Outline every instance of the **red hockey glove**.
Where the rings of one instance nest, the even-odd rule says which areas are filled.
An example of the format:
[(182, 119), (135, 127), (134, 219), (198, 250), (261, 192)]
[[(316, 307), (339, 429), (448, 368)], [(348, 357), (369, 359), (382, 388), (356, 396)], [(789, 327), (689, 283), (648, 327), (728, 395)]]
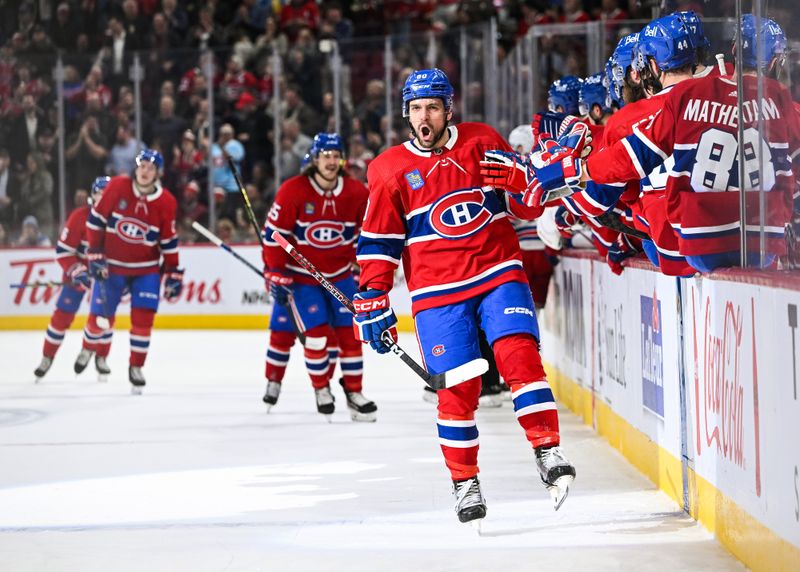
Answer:
[(276, 303), (282, 306), (286, 306), (289, 301), (289, 297), (291, 293), (291, 287), (294, 279), (283, 271), (272, 271), (267, 269), (263, 273), (267, 289)]

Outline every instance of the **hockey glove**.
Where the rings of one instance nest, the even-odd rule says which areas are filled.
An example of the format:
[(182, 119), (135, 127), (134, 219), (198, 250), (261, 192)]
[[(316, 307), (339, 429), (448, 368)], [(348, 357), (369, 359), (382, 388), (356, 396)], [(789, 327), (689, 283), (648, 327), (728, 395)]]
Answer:
[(174, 268), (165, 270), (164, 275), (165, 279), (164, 286), (164, 298), (169, 301), (176, 299), (179, 297), (182, 291), (184, 269)]
[(569, 118), (577, 119), (572, 116), (562, 113), (546, 111), (535, 114), (531, 124), (531, 127), (534, 139), (534, 145), (538, 144), (542, 137), (552, 138), (557, 137), (561, 134), (561, 125)]
[(579, 217), (570, 211), (564, 206), (560, 206), (556, 211), (554, 216), (556, 228), (558, 229), (560, 235), (564, 238), (569, 239), (574, 235), (573, 228), (580, 221)]
[(91, 279), (87, 267), (81, 263), (76, 263), (69, 268), (66, 273), (71, 286), (78, 290), (83, 291), (87, 290), (91, 288)]
[(105, 255), (101, 252), (88, 252), (86, 256), (88, 263), (89, 274), (95, 279), (104, 280), (108, 278), (108, 267)]
[(542, 189), (537, 179), (532, 165), (520, 158), (516, 153), (499, 150), (491, 150), (484, 153), (485, 160), (480, 162), (483, 185), (504, 189), (516, 200), (520, 203), (527, 206), (538, 205)]
[(582, 162), (580, 158), (575, 155), (576, 150), (560, 146), (557, 142), (551, 139), (545, 139), (540, 144), (540, 150), (531, 154), (531, 161), (536, 170), (536, 175), (542, 187), (541, 197), (541, 204), (546, 204), (564, 196), (568, 196), (583, 189), (581, 184)]
[(293, 283), (293, 278), (281, 271), (276, 271), (264, 270), (264, 276), (267, 288), (275, 303), (284, 306), (288, 305), (291, 292), (291, 287)]
[(397, 342), (397, 333), (396, 329), (397, 319), (393, 309), (391, 308), (388, 294), (382, 291), (374, 289), (356, 293), (353, 299), (356, 315), (354, 319), (354, 327), (356, 338), (364, 343), (368, 343), (376, 351), (381, 354), (389, 352), (389, 348), (383, 343), (382, 336), (387, 330), (393, 341)]
[(615, 242), (609, 247), (606, 258), (607, 263), (614, 274), (619, 275), (623, 272), (624, 268), (622, 262), (627, 259), (637, 255), (641, 251), (635, 246), (634, 242), (639, 243), (638, 239), (629, 239), (626, 235), (620, 234)]

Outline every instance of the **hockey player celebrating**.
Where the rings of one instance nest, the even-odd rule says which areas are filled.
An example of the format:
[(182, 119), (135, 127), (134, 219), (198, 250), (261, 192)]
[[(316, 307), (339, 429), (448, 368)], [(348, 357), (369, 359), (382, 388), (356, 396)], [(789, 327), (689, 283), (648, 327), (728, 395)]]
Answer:
[(341, 382), (353, 421), (376, 421), (377, 405), (362, 394), (362, 345), (355, 339), (351, 314), (303, 269), (295, 264), (271, 236), (275, 230), (294, 242), (299, 252), (307, 258), (333, 283), (348, 296), (355, 294), (357, 287), (352, 271), (355, 255), (354, 248), (367, 205), (368, 191), (360, 182), (345, 175), (343, 171), (345, 154), (341, 136), (333, 133), (319, 133), (314, 138), (310, 152), (310, 160), (302, 174), (287, 180), (279, 189), (265, 224), (263, 258), (265, 266), (265, 280), (276, 303), (270, 326), (270, 337), (267, 366), (267, 389), (264, 401), (273, 406), (278, 400), (282, 375), (294, 337), (287, 312), (293, 312), (306, 338), (304, 353), (307, 368), (314, 389), (318, 412), (330, 416), (335, 410), (334, 398), (330, 388), (331, 367), (329, 349), (338, 346), (342, 377)]
[[(523, 269), (518, 243), (506, 212), (525, 218), (537, 217), (541, 209), (527, 209), (509, 196), (483, 190), (479, 170), (484, 151), (500, 147), (510, 162), (516, 155), (492, 128), (475, 122), (449, 126), (453, 111), (453, 89), (442, 70), (430, 69), (411, 72), (402, 90), (402, 110), (412, 130), (413, 139), (384, 151), (369, 166), (370, 201), (358, 246), (358, 261), (361, 266), (360, 290), (354, 298), (358, 336), (381, 354), (389, 351), (380, 338), (387, 331), (396, 336), (396, 317), (388, 299), (394, 272), (402, 260), (408, 283), (418, 339), (426, 369), (434, 375), (480, 359), (478, 329), (481, 325), (492, 345), (499, 371), (512, 391), (516, 416), (535, 452), (536, 464), (544, 484), (553, 491), (557, 509), (563, 501), (576, 471), (562, 454), (556, 405), (537, 348), (539, 334), (533, 302)], [(453, 387), (439, 391), (437, 425), (441, 448), (452, 479), (456, 513), (461, 523), (483, 518), (487, 510), (478, 478), (478, 431), (474, 416), (481, 387), (480, 376)]]
[(133, 177), (119, 176), (112, 178), (100, 200), (93, 205), (87, 221), (88, 248), (87, 253), (90, 272), (95, 279), (90, 313), (85, 332), (84, 350), (88, 352), (98, 351), (114, 323), (117, 307), (124, 292), (129, 290), (131, 297), (131, 316), (129, 378), (134, 393), (139, 393), (146, 382), (142, 371), (147, 355), (154, 318), (158, 308), (161, 279), (164, 278), (164, 297), (168, 300), (177, 298), (182, 291), (183, 270), (179, 268), (176, 227), (176, 200), (161, 184), (159, 179), (163, 166), (163, 159), (159, 151), (144, 149), (137, 156)]
[[(71, 325), (87, 290), (91, 289), (91, 280), (86, 263), (85, 251), (87, 243), (86, 234), (86, 223), (90, 209), (89, 204), (72, 210), (60, 234), (56, 247), (56, 259), (63, 270), (63, 285), (47, 330), (43, 348), (41, 361), (34, 373), (38, 382), (47, 373), (64, 338), (66, 331)], [(96, 202), (108, 184), (110, 177), (97, 177), (92, 185), (90, 201)], [(111, 372), (104, 356), (96, 356), (95, 365), (101, 380)], [(77, 373), (81, 373), (85, 365)]]

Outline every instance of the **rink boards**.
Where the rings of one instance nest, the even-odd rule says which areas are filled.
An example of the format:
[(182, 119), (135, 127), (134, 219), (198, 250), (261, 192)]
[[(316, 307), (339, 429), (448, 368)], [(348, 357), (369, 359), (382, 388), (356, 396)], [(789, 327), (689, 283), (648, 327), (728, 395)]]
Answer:
[(750, 568), (758, 570), (796, 570), (800, 557), (800, 446), (797, 439), (800, 415), (797, 391), (797, 309), (800, 304), (800, 280), (737, 271), (683, 280), (663, 276), (644, 263), (625, 270), (621, 277), (613, 275), (605, 263), (589, 255), (565, 256), (556, 268), (546, 309), (541, 315), (543, 355), (559, 400), (579, 414), (660, 488), (684, 507)]
[[(195, 328), (230, 329), (267, 328), (272, 307), (261, 277), (225, 251), (212, 245), (187, 245), (180, 248), (181, 265), (185, 268), (183, 292), (178, 300), (169, 302), (162, 299), (156, 319), (156, 327), (163, 328), (191, 329)], [(53, 248), (34, 248), (30, 249), (0, 249), (0, 329), (45, 329), (61, 288), (54, 286), (42, 286), (20, 290), (10, 288), (14, 284), (62, 280), (61, 268), (55, 261)], [(394, 306), (401, 317), (401, 329), (411, 330), (410, 298), (401, 275), (396, 289), (391, 295)], [(262, 268), (261, 249), (255, 245), (233, 246), (234, 249), (258, 268)], [(128, 328), (128, 301), (124, 298), (119, 313), (118, 328)], [(73, 327), (82, 327), (88, 312), (88, 304), (85, 299)]]

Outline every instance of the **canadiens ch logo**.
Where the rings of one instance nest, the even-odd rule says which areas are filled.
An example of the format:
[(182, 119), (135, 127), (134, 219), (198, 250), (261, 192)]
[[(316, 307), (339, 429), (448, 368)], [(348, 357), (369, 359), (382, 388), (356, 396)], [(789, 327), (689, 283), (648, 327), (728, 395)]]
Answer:
[(439, 236), (449, 239), (459, 239), (476, 233), (492, 220), (493, 216), (491, 212), (485, 205), (485, 195), (480, 188), (455, 191), (441, 198), (431, 207), (428, 217), (430, 225)]
[(416, 169), (404, 175), (409, 184), (412, 190), (417, 190), (424, 186), (425, 182), (422, 177), (418, 169)]
[(116, 234), (124, 241), (133, 244), (140, 244), (145, 241), (148, 230), (148, 226), (136, 219), (128, 218), (121, 218), (116, 225)]
[(433, 356), (440, 356), (445, 353), (445, 346), (442, 344), (438, 344), (432, 348), (432, 352)]
[(312, 223), (307, 227), (305, 234), (305, 238), (308, 244), (316, 248), (325, 249), (333, 248), (344, 243), (345, 239), (344, 235), (345, 225), (340, 222), (323, 220)]

